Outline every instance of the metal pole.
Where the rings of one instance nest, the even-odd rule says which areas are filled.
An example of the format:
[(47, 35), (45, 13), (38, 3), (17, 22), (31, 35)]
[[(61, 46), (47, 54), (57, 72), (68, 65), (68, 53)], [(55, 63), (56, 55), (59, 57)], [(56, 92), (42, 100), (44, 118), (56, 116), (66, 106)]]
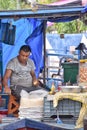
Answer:
[(44, 25), (43, 32), (43, 36), (44, 48), (44, 65), (43, 78), (43, 83), (46, 84), (46, 74), (45, 76), (46, 72), (46, 22), (48, 22), (44, 20)]

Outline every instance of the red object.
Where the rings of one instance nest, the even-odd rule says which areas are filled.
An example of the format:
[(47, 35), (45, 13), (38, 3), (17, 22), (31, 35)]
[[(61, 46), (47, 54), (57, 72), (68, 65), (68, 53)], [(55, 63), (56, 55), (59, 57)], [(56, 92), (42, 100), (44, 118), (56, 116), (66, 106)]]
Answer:
[(8, 114), (8, 110), (0, 110), (0, 114), (3, 115), (7, 115)]
[(58, 91), (62, 90), (61, 89), (60, 85), (58, 88)]

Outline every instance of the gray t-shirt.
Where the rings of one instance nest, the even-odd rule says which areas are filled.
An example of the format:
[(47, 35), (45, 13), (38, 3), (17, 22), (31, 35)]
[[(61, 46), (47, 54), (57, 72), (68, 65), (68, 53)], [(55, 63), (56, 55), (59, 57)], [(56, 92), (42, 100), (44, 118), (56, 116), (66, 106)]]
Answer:
[(32, 85), (32, 77), (30, 73), (31, 70), (33, 70), (34, 72), (35, 68), (33, 61), (30, 59), (28, 59), (27, 64), (26, 66), (21, 65), (18, 60), (16, 56), (15, 58), (11, 59), (7, 65), (7, 69), (11, 69), (13, 71), (11, 77), (10, 81), (10, 85), (18, 85), (26, 87), (31, 87)]

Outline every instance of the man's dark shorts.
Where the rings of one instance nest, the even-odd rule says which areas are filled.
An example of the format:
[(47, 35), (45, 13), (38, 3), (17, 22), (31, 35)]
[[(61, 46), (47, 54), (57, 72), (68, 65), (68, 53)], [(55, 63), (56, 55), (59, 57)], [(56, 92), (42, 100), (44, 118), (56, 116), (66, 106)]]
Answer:
[(21, 90), (24, 90), (28, 92), (29, 94), (29, 92), (37, 90), (42, 89), (40, 86), (36, 87), (34, 86), (30, 87), (26, 87), (17, 85), (13, 86), (10, 86), (11, 90), (11, 94), (17, 98), (19, 100), (20, 100), (20, 96)]

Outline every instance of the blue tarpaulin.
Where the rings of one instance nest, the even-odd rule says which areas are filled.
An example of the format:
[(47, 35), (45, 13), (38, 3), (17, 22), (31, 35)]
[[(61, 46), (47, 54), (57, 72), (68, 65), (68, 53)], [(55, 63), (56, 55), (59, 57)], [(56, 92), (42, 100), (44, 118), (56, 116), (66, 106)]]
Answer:
[[(77, 47), (80, 43), (82, 39), (83, 35), (87, 38), (87, 33), (83, 33), (73, 34), (64, 34), (64, 38), (60, 38), (60, 35), (58, 34), (51, 34), (47, 33), (46, 36), (46, 37), (48, 40), (53, 49), (56, 50), (54, 49), (58, 50), (59, 54), (61, 51), (63, 55), (63, 52), (65, 54), (67, 52), (68, 53), (70, 49), (70, 46), (74, 46)], [(63, 51), (65, 50), (66, 48), (66, 51)]]
[(31, 57), (33, 60), (35, 64), (36, 68), (36, 76), (38, 77), (39, 76), (40, 68), (42, 60), (42, 55), (43, 57), (42, 52), (43, 47), (42, 49), (43, 45), (43, 29), (44, 25), (43, 27), (43, 21), (41, 21), (34, 19), (30, 19), (32, 20), (28, 19), (29, 21), (30, 22), (31, 22), (33, 27), (32, 34), (27, 38), (25, 42), (27, 43), (25, 44), (28, 44), (31, 48), (32, 52), (32, 56)]
[[(6, 44), (1, 42), (2, 46), (2, 57), (3, 69), (3, 73), (4, 73), (6, 66), (9, 60), (14, 57), (18, 55), (19, 48), (24, 44), (25, 44), (25, 40), (29, 35), (29, 33), (31, 29), (29, 26), (29, 24), (27, 20), (28, 19), (21, 19), (19, 20), (11, 22), (13, 23), (11, 24), (16, 25), (16, 32), (14, 45), (12, 45)], [(6, 22), (4, 21), (6, 20), (2, 21), (2, 22)]]
[(22, 19), (18, 20), (15, 22), (12, 23), (16, 26), (16, 30), (15, 41), (14, 45), (9, 45), (8, 43), (8, 45), (4, 43), (2, 43), (2, 49), (3, 47), (2, 51), (3, 57), (2, 56), (3, 60), (3, 67), (4, 71), (2, 72), (4, 73), (6, 66), (6, 65), (10, 59), (18, 55), (18, 50), (19, 52), (20, 46), (24, 45), (22, 44), (26, 44), (30, 45), (32, 51), (32, 55), (31, 57), (33, 60), (35, 64), (36, 68), (35, 73), (36, 71), (36, 74), (37, 78), (39, 73), (42, 60), (42, 54), (43, 38), (43, 21), (34, 19)]

